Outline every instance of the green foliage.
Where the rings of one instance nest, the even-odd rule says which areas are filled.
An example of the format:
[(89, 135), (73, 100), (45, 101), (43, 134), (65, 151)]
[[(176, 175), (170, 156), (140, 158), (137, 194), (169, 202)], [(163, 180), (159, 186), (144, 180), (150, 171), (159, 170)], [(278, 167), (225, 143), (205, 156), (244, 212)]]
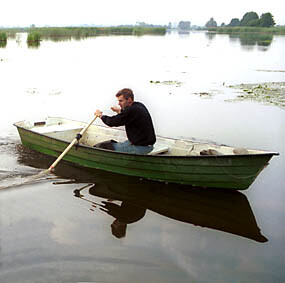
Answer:
[(0, 41), (2, 41), (6, 42), (7, 40), (7, 36), (6, 32), (0, 32)]
[(256, 12), (247, 12), (243, 17), (240, 23), (240, 26), (251, 26), (251, 22), (254, 21), (259, 20), (259, 17)]
[(230, 34), (249, 33), (254, 33), (273, 34), (285, 34), (285, 26), (281, 27), (239, 27), (241, 26), (235, 27), (231, 27), (228, 26), (224, 27), (216, 27), (208, 28), (208, 31), (218, 33)]
[(132, 34), (135, 35), (154, 34), (152, 35), (164, 35), (166, 33), (166, 29), (164, 28), (158, 27), (154, 28), (142, 27), (135, 27)]
[(275, 25), (275, 22), (271, 13), (264, 13), (266, 14), (262, 14), (260, 19), (259, 26), (264, 27), (271, 27)]
[(237, 18), (233, 18), (228, 26), (233, 27), (241, 25), (240, 24), (240, 20)]
[(228, 26), (233, 27), (240, 26), (247, 27), (245, 26), (252, 27), (273, 27), (275, 24), (275, 22), (271, 13), (268, 13), (262, 14), (260, 18), (259, 17), (256, 12), (249, 12), (245, 13), (241, 21), (238, 20), (240, 19), (234, 18), (233, 18)]
[(0, 48), (5, 48), (7, 44), (7, 34), (4, 32), (0, 32)]
[(215, 18), (211, 18), (206, 24), (206, 26), (207, 28), (212, 27), (217, 27), (217, 22), (213, 19)]
[(106, 35), (131, 35), (156, 34), (160, 34), (164, 35), (166, 32), (166, 28), (162, 27), (152, 27), (130, 26), (121, 26), (117, 27), (58, 27), (40, 28), (32, 29), (32, 31), (40, 34), (41, 38), (49, 38), (58, 41), (64, 39), (64, 40), (73, 38), (78, 39), (95, 36)]
[(27, 42), (39, 42), (41, 40), (41, 36), (40, 33), (36, 32), (33, 32), (33, 31), (29, 33), (27, 38)]

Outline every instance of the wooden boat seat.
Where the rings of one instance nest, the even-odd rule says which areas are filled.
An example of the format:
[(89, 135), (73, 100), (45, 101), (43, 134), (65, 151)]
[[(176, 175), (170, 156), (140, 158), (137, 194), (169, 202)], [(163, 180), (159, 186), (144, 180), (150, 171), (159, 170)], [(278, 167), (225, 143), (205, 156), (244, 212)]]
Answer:
[(156, 145), (155, 143), (153, 150), (149, 153), (147, 154), (150, 155), (155, 155), (163, 153), (168, 152), (169, 149), (170, 148), (164, 145), (158, 145), (160, 144)]
[(67, 124), (65, 125), (53, 125), (41, 127), (36, 127), (32, 128), (32, 130), (38, 133), (42, 133), (40, 134), (47, 133), (56, 132), (60, 131), (60, 132), (64, 131), (77, 130), (79, 132), (81, 131), (82, 127), (78, 127), (80, 126), (77, 124), (73, 125), (71, 124)]

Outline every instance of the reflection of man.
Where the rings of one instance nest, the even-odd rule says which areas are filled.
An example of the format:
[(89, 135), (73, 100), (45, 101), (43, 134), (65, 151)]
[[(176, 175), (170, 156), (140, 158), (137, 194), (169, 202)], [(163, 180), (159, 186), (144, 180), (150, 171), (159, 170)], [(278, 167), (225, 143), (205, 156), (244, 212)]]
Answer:
[(118, 238), (123, 238), (126, 234), (127, 224), (133, 223), (139, 220), (144, 217), (146, 210), (145, 208), (139, 207), (132, 204), (126, 202), (122, 202), (121, 206), (118, 205), (114, 203), (103, 201), (102, 200), (103, 205), (100, 209), (105, 212), (114, 217), (115, 219), (111, 225), (112, 233), (112, 234)]

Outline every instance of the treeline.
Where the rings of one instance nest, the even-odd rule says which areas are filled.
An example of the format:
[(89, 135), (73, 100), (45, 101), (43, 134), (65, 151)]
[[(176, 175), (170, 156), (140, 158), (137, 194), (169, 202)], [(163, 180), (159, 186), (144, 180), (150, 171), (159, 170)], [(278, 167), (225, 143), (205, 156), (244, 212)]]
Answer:
[[(274, 27), (276, 24), (273, 15), (270, 13), (265, 13), (260, 16), (260, 18), (256, 12), (248, 12), (243, 15), (243, 16), (241, 20), (238, 18), (233, 18), (227, 26), (225, 23), (221, 23), (221, 27), (267, 27), (265, 28)], [(218, 26), (216, 21), (212, 18), (204, 25), (208, 28), (212, 28)]]
[(233, 18), (229, 24), (228, 26), (233, 27), (239, 26), (244, 27), (271, 27), (275, 26), (276, 23), (275, 22), (272, 14), (270, 13), (265, 13), (263, 14), (259, 17), (257, 13), (255, 12), (247, 12), (247, 14), (246, 12), (241, 20), (240, 20), (237, 18)]

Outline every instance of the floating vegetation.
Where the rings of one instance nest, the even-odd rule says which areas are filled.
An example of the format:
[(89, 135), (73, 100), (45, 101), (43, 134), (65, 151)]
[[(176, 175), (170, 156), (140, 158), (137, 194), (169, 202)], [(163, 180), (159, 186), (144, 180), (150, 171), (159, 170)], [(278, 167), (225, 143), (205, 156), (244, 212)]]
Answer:
[(26, 93), (34, 95), (35, 93), (36, 95), (40, 93), (39, 92), (37, 88), (30, 88), (26, 90)]
[(194, 95), (196, 95), (202, 98), (207, 98), (205, 99), (212, 98), (213, 94), (212, 93), (204, 92), (200, 92), (198, 93), (194, 93)]
[(267, 70), (263, 69), (259, 69), (255, 71), (264, 72), (285, 72), (285, 70)]
[(51, 93), (50, 91), (48, 95), (53, 96), (61, 95), (61, 91), (56, 90), (52, 90)]
[(229, 87), (236, 89), (241, 90), (241, 92), (236, 98), (229, 100), (232, 101), (252, 100), (268, 104), (276, 105), (280, 107), (285, 107), (285, 82), (270, 82), (272, 83), (252, 84), (243, 84), (231, 86)]
[(171, 85), (173, 85), (177, 87), (180, 87), (182, 84), (182, 82), (176, 81), (170, 81), (172, 80), (164, 81), (155, 81), (151, 80), (150, 83), (155, 84)]

